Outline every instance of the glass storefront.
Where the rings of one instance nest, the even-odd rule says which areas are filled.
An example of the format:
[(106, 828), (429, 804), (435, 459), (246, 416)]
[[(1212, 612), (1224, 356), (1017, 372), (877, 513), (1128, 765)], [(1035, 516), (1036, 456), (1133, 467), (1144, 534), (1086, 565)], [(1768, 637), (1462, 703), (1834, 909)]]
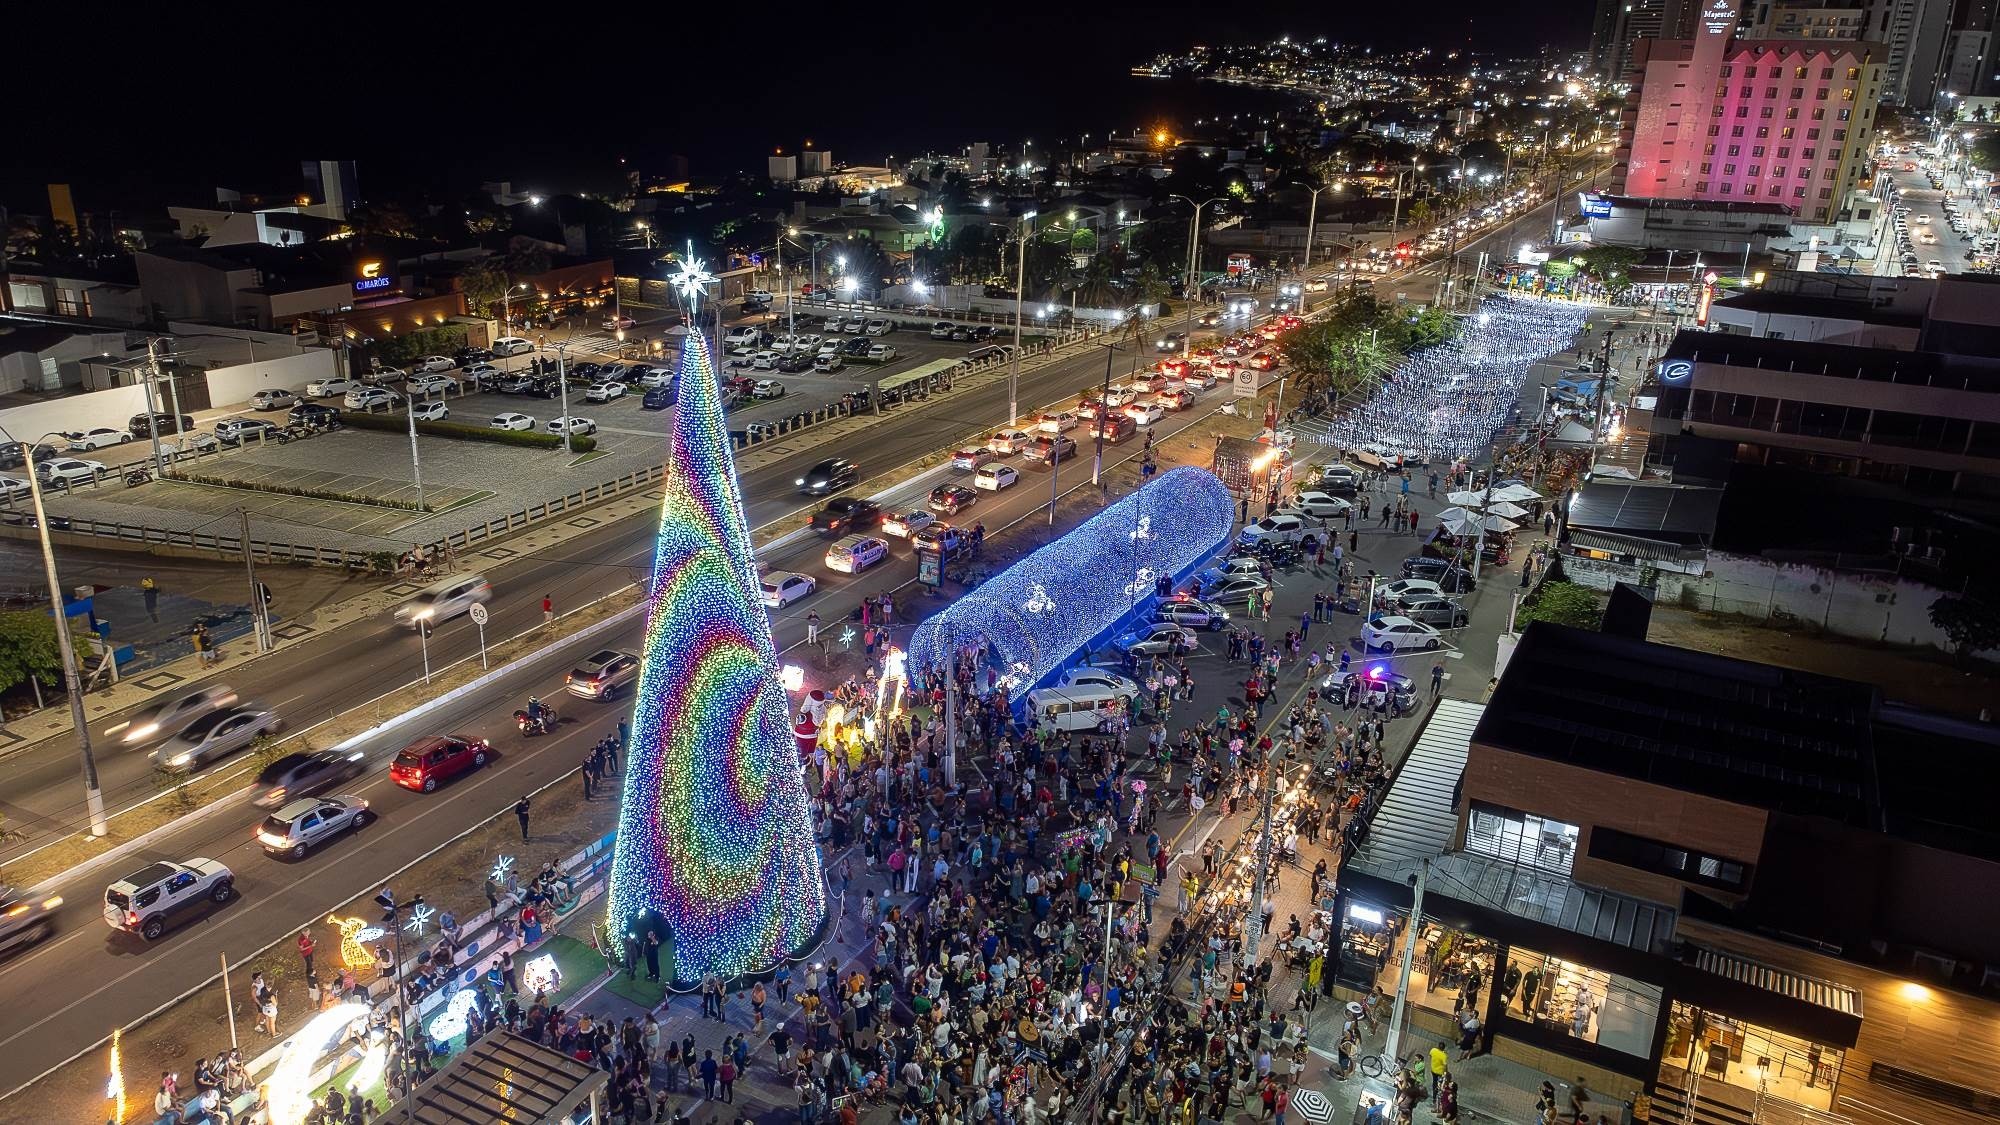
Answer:
[(1824, 1111), (1831, 1111), (1833, 1091), (1842, 1067), (1844, 1051), (1735, 1019), (1717, 1012), (1677, 1002), (1672, 1006), (1667, 1037), (1662, 1055), (1662, 1066), (1700, 1074), (1704, 1082), (1722, 1082), (1746, 1091), (1778, 1097)]
[(1492, 856), (1517, 864), (1566, 875), (1572, 870), (1580, 832), (1577, 826), (1498, 806), (1473, 802), (1467, 822), (1465, 849), (1469, 851)]
[[(1418, 936), (1408, 1000), (1418, 1007), (1455, 1018), (1467, 1010), (1482, 1017), (1493, 986), (1497, 948), (1493, 942), (1465, 931), (1450, 929), (1427, 917)], [(1358, 902), (1349, 906), (1342, 928), (1342, 972), (1347, 979), (1379, 985), (1385, 993), (1394, 993), (1400, 971), (1408, 916), (1403, 912), (1387, 912)]]
[(1642, 1058), (1648, 1056), (1660, 1015), (1662, 992), (1661, 987), (1523, 948), (1510, 949), (1499, 983), (1504, 1017)]

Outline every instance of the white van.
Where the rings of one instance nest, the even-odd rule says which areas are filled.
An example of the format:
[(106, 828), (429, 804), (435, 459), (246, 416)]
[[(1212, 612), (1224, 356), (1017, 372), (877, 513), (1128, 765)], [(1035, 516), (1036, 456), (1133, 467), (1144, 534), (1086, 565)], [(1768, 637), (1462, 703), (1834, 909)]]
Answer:
[(1122, 707), (1122, 695), (1107, 688), (1078, 685), (1064, 688), (1045, 688), (1030, 692), (1027, 697), (1031, 719), (1038, 729), (1055, 732), (1070, 731), (1096, 731), (1109, 728)]
[(394, 611), (398, 623), (414, 627), (435, 626), (470, 609), (472, 605), (490, 601), (493, 595), (490, 583), (480, 574), (459, 574), (440, 580), (417, 592)]
[(496, 356), (510, 356), (527, 353), (534, 350), (534, 345), (529, 341), (523, 338), (509, 336), (500, 338), (494, 341), (491, 350)]

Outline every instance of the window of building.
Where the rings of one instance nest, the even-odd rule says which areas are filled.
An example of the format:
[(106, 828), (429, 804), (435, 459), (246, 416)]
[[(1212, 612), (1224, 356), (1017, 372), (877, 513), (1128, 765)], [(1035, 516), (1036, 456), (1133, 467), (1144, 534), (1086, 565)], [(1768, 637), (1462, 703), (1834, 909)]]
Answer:
[(1821, 70), (1820, 75), (1821, 81), (1831, 81), (1834, 77), (1834, 69), (1829, 67)]
[(1849, 67), (1846, 73), (1847, 80), (1851, 81), (1858, 80), (1860, 76), (1860, 68), (1856, 67)]
[(1810, 161), (1817, 159), (1817, 149), (1814, 147), (1805, 147), (1801, 154), (1803, 159)]
[(1748, 167), (1747, 174), (1750, 178), (1755, 178), (1761, 176), (1761, 166), (1753, 164)]
[(1797, 120), (1799, 113), (1798, 107), (1794, 106), (1788, 106), (1785, 111), (1785, 120)]
[(1851, 87), (1847, 87), (1842, 89), (1841, 100), (1845, 102), (1853, 102), (1855, 99), (1855, 90)]
[(1702, 162), (1699, 166), (1699, 173), (1703, 175), (1709, 175), (1712, 171), (1712, 162)]
[(1817, 107), (1812, 110), (1812, 120), (1825, 120), (1825, 107)]
[(1756, 78), (1758, 71), (1756, 66), (1749, 66), (1745, 68), (1744, 77), (1749, 78)]
[(1820, 139), (1821, 129), (1814, 127), (1809, 127), (1807, 133), (1807, 140), (1816, 140)]
[(1794, 198), (1801, 199), (1805, 199), (1808, 190), (1804, 186), (1794, 187)]
[(1773, 167), (1772, 172), (1773, 178), (1778, 179), (1782, 179), (1786, 177), (1787, 173), (1785, 166), (1779, 165)]
[(1792, 151), (1790, 146), (1779, 146), (1777, 150), (1777, 154), (1779, 158), (1789, 159)]
[(1525, 1022), (1643, 1059), (1650, 1053), (1653, 1036), (1661, 1014), (1661, 987), (1518, 947), (1509, 950), (1500, 985), (1504, 1018)]
[(1744, 185), (1743, 194), (1747, 197), (1754, 197), (1758, 195), (1758, 186), (1754, 183)]
[(1733, 194), (1733, 186), (1730, 182), (1725, 182), (1720, 185), (1719, 194), (1726, 195)]
[[(1760, 158), (1765, 156), (1766, 146), (1761, 145), (1757, 145), (1752, 147), (1752, 156)], [(1753, 167), (1752, 174), (1755, 174), (1755, 170)]]
[[(1720, 135), (1720, 125), (1711, 124), (1708, 128), (1707, 135), (1710, 137), (1715, 137)], [(1720, 115), (1718, 111), (1718, 116)]]
[(1727, 78), (1732, 76), (1733, 69), (1733, 65), (1729, 64), (1720, 66), (1719, 73), (1721, 77)]
[(1759, 108), (1759, 113), (1760, 119), (1770, 120), (1775, 116), (1775, 108), (1767, 105)]
[(1789, 95), (1791, 99), (1801, 99), (1804, 95), (1804, 89), (1801, 87), (1792, 87)]
[(1838, 111), (1837, 119), (1841, 121), (1849, 121), (1852, 110), (1845, 108)]
[(1802, 80), (1807, 77), (1808, 71), (1807, 67), (1800, 66), (1794, 68), (1793, 77), (1796, 80)]
[(1470, 809), (1465, 847), (1469, 851), (1495, 856), (1506, 861), (1567, 875), (1572, 870), (1579, 834), (1577, 826), (1502, 807), (1475, 802)]
[(1779, 94), (1779, 88), (1775, 86), (1770, 86), (1765, 89), (1765, 98), (1775, 100)]
[(1829, 154), (1829, 160), (1836, 162), (1841, 160), (1844, 150), (1840, 148), (1833, 148)]
[(1703, 155), (1708, 156), (1714, 155), (1716, 147), (1713, 143), (1704, 144)]
[(1761, 1095), (1771, 1095), (1827, 1112), (1845, 1060), (1843, 1050), (1734, 1019), (1714, 1010), (1697, 1008), (1678, 1001), (1671, 1006), (1662, 1065), (1702, 1075), (1704, 1081), (1718, 1081)]
[[(1831, 200), (1833, 193), (1831, 188), (1820, 188), (1818, 195), (1819, 200)], [(1827, 178), (1831, 178), (1830, 171)]]
[(1739, 97), (1746, 99), (1750, 98), (1754, 96), (1754, 88), (1748, 85), (1744, 85), (1739, 88)]
[(1733, 157), (1741, 155), (1741, 146), (1732, 144), (1727, 147), (1727, 155)]
[[(1746, 888), (1750, 867), (1738, 861), (1693, 850), (1635, 835), (1613, 828), (1599, 826), (1593, 828), (1588, 850), (1590, 857), (1690, 882), (1739, 891)], [(1783, 429), (1787, 408), (1797, 404), (1787, 402), (1779, 411), (1779, 429)]]
[(1725, 163), (1723, 170), (1724, 175), (1734, 177), (1737, 173), (1738, 165), (1731, 163)]
[(1767, 126), (1759, 126), (1756, 134), (1759, 139), (1767, 139), (1770, 135), (1770, 128)]
[(1731, 137), (1740, 138), (1745, 135), (1745, 126), (1738, 125), (1731, 127)]
[(1722, 104), (1717, 104), (1712, 107), (1712, 116), (1719, 118), (1725, 116), (1725, 108)]
[(1710, 183), (1707, 181), (1697, 181), (1696, 188), (1696, 192), (1706, 192), (1710, 190)]
[(1715, 91), (1716, 98), (1727, 98), (1728, 84), (1718, 84)]
[(1815, 89), (1814, 99), (1822, 101), (1827, 100), (1829, 96), (1829, 89), (1823, 87)]
[[(1497, 944), (1473, 934), (1449, 928), (1426, 916), (1419, 931), (1408, 996), (1411, 1003), (1441, 1015), (1452, 1016), (1462, 1009), (1482, 1011), (1496, 980)], [(1407, 937), (1408, 914), (1354, 900), (1341, 920), (1337, 980), (1367, 988), (1379, 983), (1387, 993), (1395, 993), (1401, 966), (1401, 956)], [(1309, 943), (1314, 935), (1309, 931), (1303, 935)]]
[(1832, 139), (1836, 141), (1845, 141), (1848, 132), (1843, 128), (1833, 130)]

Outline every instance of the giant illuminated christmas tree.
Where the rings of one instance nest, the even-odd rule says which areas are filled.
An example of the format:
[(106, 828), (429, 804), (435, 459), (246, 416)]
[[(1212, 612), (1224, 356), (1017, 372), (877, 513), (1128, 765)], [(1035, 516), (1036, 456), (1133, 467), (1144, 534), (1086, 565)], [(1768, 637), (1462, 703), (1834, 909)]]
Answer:
[[(715, 373), (701, 332), (685, 336), (643, 654), (610, 887), (612, 933), (638, 932), (662, 919), (671, 930), (675, 979), (685, 986), (712, 972), (726, 978), (759, 971), (806, 950), (826, 917), (825, 895), (785, 693), (778, 680), (775, 648), (761, 603), (751, 543)], [(694, 309), (709, 278), (690, 254), (677, 281), (688, 307)]]

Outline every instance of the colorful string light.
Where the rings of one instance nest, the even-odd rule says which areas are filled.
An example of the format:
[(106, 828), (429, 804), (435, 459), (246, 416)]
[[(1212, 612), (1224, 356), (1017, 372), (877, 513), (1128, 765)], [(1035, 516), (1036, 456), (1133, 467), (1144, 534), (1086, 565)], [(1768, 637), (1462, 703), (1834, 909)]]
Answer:
[(993, 663), (1006, 671), (997, 681), (1013, 698), (1049, 677), (1082, 648), (1099, 640), (1128, 617), (1136, 599), (1151, 596), (1156, 576), (1182, 577), (1228, 544), (1237, 507), (1227, 488), (1206, 469), (1182, 466), (1165, 472), (918, 625), (909, 649), (912, 668), (948, 667), (953, 653), (966, 646), (993, 653)]
[(657, 917), (669, 926), (678, 983), (686, 986), (713, 972), (725, 979), (764, 969), (805, 949), (826, 917), (825, 897), (788, 705), (757, 580), (748, 527), (713, 368), (701, 333), (685, 338), (632, 737), (613, 862), (609, 909), (615, 932), (637, 932)]

